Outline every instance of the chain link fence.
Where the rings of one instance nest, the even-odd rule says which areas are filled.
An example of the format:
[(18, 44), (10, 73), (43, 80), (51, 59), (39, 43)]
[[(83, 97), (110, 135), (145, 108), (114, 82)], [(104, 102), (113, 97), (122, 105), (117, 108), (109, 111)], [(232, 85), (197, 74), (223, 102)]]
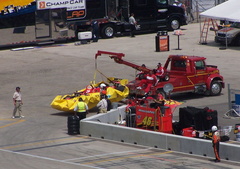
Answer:
[[(205, 11), (213, 7), (226, 1), (228, 0), (177, 0), (180, 2), (185, 4), (186, 8), (186, 14), (188, 18), (188, 22), (200, 22), (200, 13)], [(169, 0), (170, 5), (175, 3), (175, 0)]]

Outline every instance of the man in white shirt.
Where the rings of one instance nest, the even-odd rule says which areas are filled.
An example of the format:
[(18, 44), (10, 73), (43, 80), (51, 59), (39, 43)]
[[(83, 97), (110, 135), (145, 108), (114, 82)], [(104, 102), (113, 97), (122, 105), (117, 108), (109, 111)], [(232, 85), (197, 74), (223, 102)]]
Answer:
[(129, 21), (131, 28), (131, 37), (135, 37), (135, 32), (137, 23), (134, 17), (134, 15), (132, 12), (131, 15), (129, 19)]
[(13, 114), (12, 118), (16, 118), (16, 113), (18, 110), (19, 116), (21, 118), (25, 117), (21, 115), (22, 111), (22, 105), (23, 105), (21, 92), (20, 91), (20, 87), (16, 87), (16, 90), (13, 95), (13, 101), (14, 107)]
[(99, 109), (99, 113), (107, 113), (107, 108), (108, 104), (106, 98), (105, 97), (107, 96), (103, 95), (102, 94), (100, 102), (97, 104), (97, 106)]

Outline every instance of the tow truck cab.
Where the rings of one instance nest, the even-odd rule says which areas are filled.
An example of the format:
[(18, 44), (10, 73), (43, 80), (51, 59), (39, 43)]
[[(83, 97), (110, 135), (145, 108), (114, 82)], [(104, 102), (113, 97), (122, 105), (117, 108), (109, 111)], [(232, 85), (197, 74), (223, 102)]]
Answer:
[(223, 87), (224, 87), (223, 78), (220, 74), (218, 68), (217, 70), (217, 66), (211, 65), (207, 65), (205, 61), (207, 59), (204, 57), (194, 56), (174, 55), (170, 55), (164, 67), (167, 71), (170, 77), (169, 82), (170, 83), (172, 83), (174, 87), (173, 92), (183, 92), (190, 91), (196, 93), (204, 93), (209, 92), (210, 95), (218, 95), (220, 94)]

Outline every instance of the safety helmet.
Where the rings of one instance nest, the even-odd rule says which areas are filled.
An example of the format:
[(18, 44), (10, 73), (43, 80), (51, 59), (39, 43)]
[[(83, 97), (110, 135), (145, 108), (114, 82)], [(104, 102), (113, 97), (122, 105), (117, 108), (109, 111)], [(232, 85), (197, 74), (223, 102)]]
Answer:
[(100, 88), (102, 88), (106, 87), (106, 86), (103, 82), (101, 85), (100, 83)]
[(217, 126), (212, 126), (212, 130), (213, 132), (218, 130)]

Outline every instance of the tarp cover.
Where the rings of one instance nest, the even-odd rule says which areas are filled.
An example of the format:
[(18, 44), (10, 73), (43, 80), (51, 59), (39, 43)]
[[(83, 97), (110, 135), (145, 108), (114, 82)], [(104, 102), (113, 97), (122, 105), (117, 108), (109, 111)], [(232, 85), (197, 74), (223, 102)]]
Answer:
[[(75, 92), (72, 94), (61, 95), (57, 95), (50, 104), (52, 108), (62, 111), (69, 112), (73, 112), (75, 107), (78, 102), (79, 98), (81, 97), (86, 104), (88, 105), (89, 109), (94, 108), (100, 100), (100, 84), (104, 83), (105, 84), (110, 84), (107, 82), (103, 82), (103, 81), (98, 83), (90, 86), (94, 87), (94, 89), (92, 92), (86, 93), (87, 88), (89, 85), (85, 88)], [(111, 102), (116, 102), (120, 101), (128, 96), (129, 92), (128, 86), (124, 86), (128, 83), (128, 79), (121, 79), (110, 77), (109, 76), (108, 80), (116, 82), (116, 83), (119, 82), (119, 86), (117, 87), (111, 86), (107, 87), (106, 94)]]
[(240, 22), (240, 0), (229, 0), (227, 1), (201, 13), (200, 16), (214, 19), (225, 20), (236, 22)]

